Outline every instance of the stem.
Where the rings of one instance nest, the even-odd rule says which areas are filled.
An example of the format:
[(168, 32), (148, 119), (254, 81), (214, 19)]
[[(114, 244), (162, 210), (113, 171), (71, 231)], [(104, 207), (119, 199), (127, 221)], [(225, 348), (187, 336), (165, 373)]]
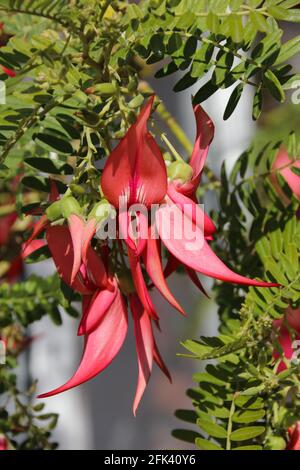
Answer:
[(0, 6), (0, 11), (3, 11), (7, 13), (17, 13), (40, 17), (43, 18), (53, 21), (60, 24), (62, 26), (67, 28), (70, 27), (70, 24), (55, 16), (50, 15), (46, 13), (34, 11), (35, 10), (24, 10), (21, 8), (8, 7)]
[(24, 118), (21, 122), (17, 130), (13, 136), (9, 139), (7, 141), (3, 147), (2, 151), (0, 155), (0, 163), (3, 163), (10, 151), (15, 145), (23, 136), (28, 129), (32, 127), (40, 120), (46, 116), (48, 112), (58, 105), (65, 100), (70, 98), (72, 96), (69, 94), (63, 97), (62, 101), (59, 101), (55, 99), (50, 100), (48, 104), (44, 108), (41, 112), (41, 106), (39, 105), (34, 108), (33, 113), (29, 116)]
[(228, 421), (227, 433), (226, 446), (226, 450), (231, 450), (231, 442), (230, 437), (232, 430), (232, 418), (235, 411), (235, 405), (234, 401), (236, 397), (236, 394), (234, 394), (233, 397), (230, 409)]

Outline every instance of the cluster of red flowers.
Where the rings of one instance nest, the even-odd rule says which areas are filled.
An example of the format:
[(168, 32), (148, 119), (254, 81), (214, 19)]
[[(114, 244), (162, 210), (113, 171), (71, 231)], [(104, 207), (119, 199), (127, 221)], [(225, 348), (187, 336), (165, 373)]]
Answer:
[[(175, 161), (167, 167), (160, 149), (147, 127), (154, 98), (153, 96), (143, 108), (137, 120), (108, 157), (101, 178), (101, 192), (105, 197), (93, 207), (89, 214), (85, 215), (78, 203), (72, 196), (64, 196), (60, 199), (53, 182), (49, 201), (50, 205), (34, 227), (32, 234), (25, 246), (25, 255), (47, 243), (59, 274), (66, 284), (82, 295), (82, 317), (77, 334), (85, 336), (85, 346), (80, 366), (71, 379), (59, 388), (39, 396), (44, 397), (65, 391), (90, 379), (107, 367), (119, 351), (127, 334), (129, 308), (133, 317), (138, 361), (138, 384), (133, 408), (135, 414), (151, 373), (153, 360), (170, 379), (170, 375), (158, 351), (153, 332), (153, 325), (159, 326), (159, 317), (149, 293), (150, 289), (155, 288), (183, 315), (184, 311), (168, 288), (165, 278), (182, 265), (192, 281), (203, 291), (202, 286), (196, 272), (224, 281), (257, 286), (270, 286), (274, 284), (249, 279), (233, 272), (215, 254), (208, 243), (214, 236), (216, 229), (214, 223), (197, 204), (196, 193), (215, 128), (211, 120), (199, 105), (194, 110), (197, 128), (195, 144), (189, 164), (183, 161)], [(118, 239), (104, 242), (94, 239), (98, 224), (112, 211), (117, 214)], [(174, 223), (171, 228), (166, 226), (170, 209), (181, 216), (182, 223), (189, 220), (192, 233), (202, 240), (201, 248), (193, 251), (188, 250), (189, 234), (182, 233)], [(141, 204), (148, 209), (155, 204), (157, 208), (154, 219), (150, 221), (143, 211), (136, 211), (134, 218), (127, 206)], [(162, 267), (162, 242), (169, 253), (166, 268)], [(44, 230), (47, 239), (35, 239)], [(137, 235), (132, 236), (133, 224), (138, 227)], [(153, 237), (155, 231), (159, 236)]]
[(18, 215), (15, 209), (15, 193), (16, 187), (19, 181), (19, 177), (16, 177), (10, 184), (6, 190), (1, 191), (0, 198), (0, 282), (5, 281), (11, 283), (17, 280), (22, 273), (23, 264), (22, 260), (21, 245), (15, 239), (14, 235), (16, 232), (16, 226), (18, 219)]

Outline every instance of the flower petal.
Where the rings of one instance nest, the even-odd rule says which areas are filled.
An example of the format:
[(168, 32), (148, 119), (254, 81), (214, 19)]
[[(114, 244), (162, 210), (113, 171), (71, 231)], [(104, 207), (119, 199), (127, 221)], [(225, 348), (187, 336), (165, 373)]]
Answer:
[(154, 360), (158, 366), (166, 376), (169, 380), (171, 384), (172, 382), (172, 380), (171, 375), (162, 358), (159, 351), (156, 343), (154, 338), (153, 360), (154, 358)]
[(142, 255), (145, 267), (148, 274), (153, 283), (159, 291), (172, 306), (176, 309), (182, 314), (185, 315), (184, 311), (180, 305), (173, 296), (169, 289), (164, 276), (161, 261), (160, 251), (158, 245), (159, 241), (151, 236), (151, 228), (150, 226), (147, 244), (145, 249)]
[(49, 222), (46, 216), (44, 215), (35, 223), (34, 223), (32, 232), (29, 238), (24, 242), (23, 246), (23, 250), (26, 250), (27, 248), (31, 243), (49, 224)]
[(134, 322), (134, 329), (136, 341), (136, 346), (138, 361), (138, 367), (139, 371), (138, 376), (138, 383), (133, 405), (133, 412), (135, 416), (137, 409), (143, 395), (151, 374), (153, 361), (154, 340), (151, 322), (149, 316), (136, 295), (132, 295), (130, 298), (130, 305)]
[(78, 330), (78, 335), (84, 335), (89, 334), (95, 329), (106, 313), (111, 306), (116, 296), (117, 292), (117, 288), (115, 288), (113, 292), (107, 289), (101, 290), (96, 291), (85, 312), (80, 323)]
[(150, 115), (154, 97), (153, 95), (142, 109), (136, 121), (129, 129), (124, 137), (112, 152), (108, 158), (104, 168), (101, 180), (101, 185), (104, 195), (114, 207), (119, 207), (120, 198), (124, 198), (130, 205), (138, 202), (146, 204), (147, 206), (161, 201), (166, 193), (167, 185), (167, 177), (165, 164), (159, 148), (154, 139), (147, 129), (147, 121)]
[(201, 207), (191, 199), (183, 194), (177, 191), (174, 184), (169, 184), (167, 193), (171, 200), (175, 203), (179, 205), (186, 215), (192, 219), (199, 227), (202, 231), (204, 225), (204, 235), (206, 239), (211, 239), (216, 231), (216, 227), (214, 223), (207, 214), (203, 211)]
[(72, 240), (74, 256), (72, 271), (71, 276), (71, 284), (73, 283), (78, 272), (80, 268), (82, 260), (82, 244), (83, 234), (85, 226), (84, 222), (82, 218), (75, 214), (71, 214), (68, 218), (68, 222), (70, 233)]
[(49, 226), (46, 231), (46, 238), (58, 273), (65, 283), (82, 294), (88, 294), (92, 292), (85, 286), (83, 277), (79, 272), (71, 284), (71, 277), (74, 261), (74, 254), (72, 241), (69, 229), (67, 226)]
[(144, 280), (141, 265), (139, 259), (129, 247), (128, 250), (128, 254), (131, 273), (135, 288), (139, 298), (144, 308), (148, 313), (154, 320), (158, 320), (158, 316), (155, 310), (153, 303), (149, 294), (147, 288), (146, 284)]
[(227, 282), (264, 287), (279, 286), (277, 284), (253, 280), (237, 274), (228, 268), (214, 253), (203, 236), (200, 229), (194, 225), (193, 232), (195, 239), (201, 241), (201, 248), (198, 248), (199, 242), (195, 243), (195, 249), (191, 248), (194, 243), (191, 244), (192, 236), (187, 240), (184, 236), (184, 230), (178, 236), (178, 227), (174, 222), (174, 218), (170, 216), (170, 209), (175, 215), (176, 222), (182, 216), (184, 228), (189, 226), (185, 219), (187, 218), (178, 206), (169, 201), (168, 204), (161, 206), (156, 213), (156, 225), (160, 236), (164, 244), (173, 255), (185, 265), (208, 276)]
[(79, 366), (77, 370), (70, 380), (65, 384), (47, 393), (39, 395), (38, 398), (45, 398), (63, 392), (79, 385), (91, 379), (107, 368), (118, 353), (122, 346), (127, 333), (128, 321), (127, 311), (124, 299), (119, 290), (114, 301), (104, 317), (95, 330), (85, 338), (85, 343), (83, 355)]
[(37, 240), (32, 240), (30, 244), (27, 244), (25, 248), (22, 251), (22, 257), (23, 259), (27, 257), (37, 250), (41, 248), (47, 244), (46, 240), (42, 239), (35, 239)]

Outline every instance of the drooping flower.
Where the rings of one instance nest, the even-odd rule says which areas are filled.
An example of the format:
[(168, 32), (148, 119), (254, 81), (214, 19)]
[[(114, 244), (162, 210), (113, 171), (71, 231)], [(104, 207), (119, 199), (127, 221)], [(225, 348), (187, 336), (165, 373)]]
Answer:
[[(149, 292), (154, 286), (179, 313), (185, 313), (168, 288), (165, 278), (182, 263), (193, 282), (203, 289), (195, 271), (218, 279), (247, 285), (268, 286), (276, 285), (246, 278), (233, 272), (217, 257), (208, 244), (215, 231), (215, 225), (196, 203), (196, 192), (213, 134), (213, 124), (201, 108), (195, 108), (197, 134), (190, 166), (183, 161), (168, 172), (159, 147), (147, 128), (154, 97), (152, 97), (142, 109), (136, 121), (108, 158), (101, 179), (101, 187), (104, 198), (87, 214), (72, 210), (62, 214), (62, 205), (59, 199), (52, 202), (30, 238), (31, 243), (39, 232), (46, 231), (46, 239), (58, 273), (67, 285), (82, 295), (82, 316), (77, 333), (85, 337), (84, 351), (79, 368), (66, 384), (40, 396), (44, 397), (63, 392), (92, 378), (106, 368), (120, 350), (127, 334), (129, 307), (133, 318), (138, 362), (138, 382), (134, 405), (135, 413), (150, 376), (154, 360), (169, 379), (169, 373), (158, 351), (153, 332), (153, 325), (159, 327), (159, 317)], [(99, 220), (104, 219), (114, 206), (118, 222), (117, 239), (103, 243), (93, 239)], [(162, 243), (168, 249), (171, 261), (164, 270), (162, 264)], [(198, 249), (190, 251), (188, 246), (195, 231), (202, 244)], [(180, 221), (178, 225), (171, 220), (171, 227), (167, 225), (168, 210), (173, 211)], [(179, 236), (180, 225), (186, 221), (190, 231)], [(148, 212), (156, 204), (155, 218), (150, 218)], [(171, 228), (171, 235), (166, 237), (166, 231)]]
[[(167, 184), (164, 160), (159, 148), (147, 130), (147, 120), (150, 114), (153, 97), (142, 110), (136, 123), (132, 126), (119, 144), (109, 157), (105, 165), (101, 181), (102, 190), (105, 196), (114, 207), (119, 210), (120, 231), (123, 232), (124, 220), (119, 201), (124, 197), (129, 205), (139, 202), (145, 204), (147, 208), (152, 204), (161, 204), (156, 214), (153, 230), (157, 230), (160, 238), (168, 250), (177, 260), (190, 269), (224, 281), (257, 286), (271, 286), (272, 284), (249, 279), (233, 272), (217, 257), (208, 244), (205, 238), (210, 238), (215, 230), (213, 222), (206, 216), (195, 202), (195, 192), (201, 176), (210, 143), (213, 137), (214, 128), (212, 122), (199, 106), (194, 109), (197, 126), (197, 131), (195, 144), (191, 159), (191, 173), (185, 172), (184, 182), (178, 176)], [(129, 246), (129, 257), (137, 291), (145, 297), (138, 256), (143, 250), (133, 250), (127, 238), (126, 242)], [(202, 248), (191, 251), (187, 247), (195, 235), (201, 242)], [(127, 211), (124, 218), (126, 226), (130, 224)], [(191, 228), (187, 238), (184, 228)], [(148, 302), (142, 302), (146, 310)], [(147, 222), (144, 215), (142, 224)], [(150, 233), (143, 229), (140, 233)], [(142, 245), (145, 250), (146, 241)], [(157, 265), (160, 271), (159, 261)], [(182, 226), (177, 222), (181, 221)]]
[(117, 277), (110, 273), (105, 266), (101, 256), (89, 245), (86, 255), (86, 263), (82, 264), (73, 282), (71, 282), (72, 271), (74, 263), (74, 247), (69, 227), (64, 225), (62, 226), (49, 226), (46, 230), (46, 236), (49, 248), (58, 272), (64, 281), (83, 296), (82, 316), (78, 330), (78, 335), (84, 335), (85, 339), (84, 350), (80, 364), (77, 370), (70, 380), (63, 385), (49, 392), (39, 395), (39, 398), (44, 398), (63, 392), (81, 384), (94, 377), (106, 368), (118, 353), (122, 346), (127, 334), (128, 322), (127, 304), (130, 303), (134, 320), (139, 368), (139, 376), (136, 396), (134, 402), (134, 412), (135, 414), (150, 374), (153, 359), (168, 377), (170, 377), (166, 367), (160, 355), (155, 341), (149, 316), (144, 312), (136, 293), (129, 294), (128, 299), (120, 289)]

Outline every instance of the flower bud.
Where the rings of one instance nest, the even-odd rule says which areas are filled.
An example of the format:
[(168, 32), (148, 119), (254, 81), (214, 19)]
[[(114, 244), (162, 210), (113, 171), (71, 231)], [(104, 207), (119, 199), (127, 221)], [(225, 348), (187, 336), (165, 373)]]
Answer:
[(99, 222), (109, 217), (110, 214), (112, 210), (112, 208), (110, 204), (106, 199), (103, 199), (93, 207), (88, 216), (88, 219), (94, 219), (98, 222)]
[(74, 197), (68, 196), (66, 197), (65, 197), (60, 200), (61, 206), (61, 211), (64, 218), (68, 218), (71, 214), (75, 214), (79, 215), (82, 211), (80, 206), (78, 202)]
[(72, 183), (71, 185), (70, 183), (70, 189), (72, 193), (76, 195), (81, 196), (85, 194), (86, 194), (87, 188), (86, 190), (86, 185), (81, 185)]
[(48, 220), (52, 222), (62, 217), (62, 211), (61, 204), (61, 200), (58, 200), (54, 202), (46, 209), (45, 213)]
[(267, 442), (267, 448), (273, 450), (284, 450), (286, 446), (286, 442), (285, 441), (282, 437), (278, 436), (269, 436)]
[(116, 94), (118, 90), (116, 84), (112, 83), (101, 83), (93, 86), (93, 92), (94, 94), (105, 95), (111, 96)]
[(188, 163), (176, 161), (167, 166), (167, 174), (169, 179), (174, 180), (179, 180), (184, 183), (188, 181), (192, 178), (193, 172), (192, 168)]

